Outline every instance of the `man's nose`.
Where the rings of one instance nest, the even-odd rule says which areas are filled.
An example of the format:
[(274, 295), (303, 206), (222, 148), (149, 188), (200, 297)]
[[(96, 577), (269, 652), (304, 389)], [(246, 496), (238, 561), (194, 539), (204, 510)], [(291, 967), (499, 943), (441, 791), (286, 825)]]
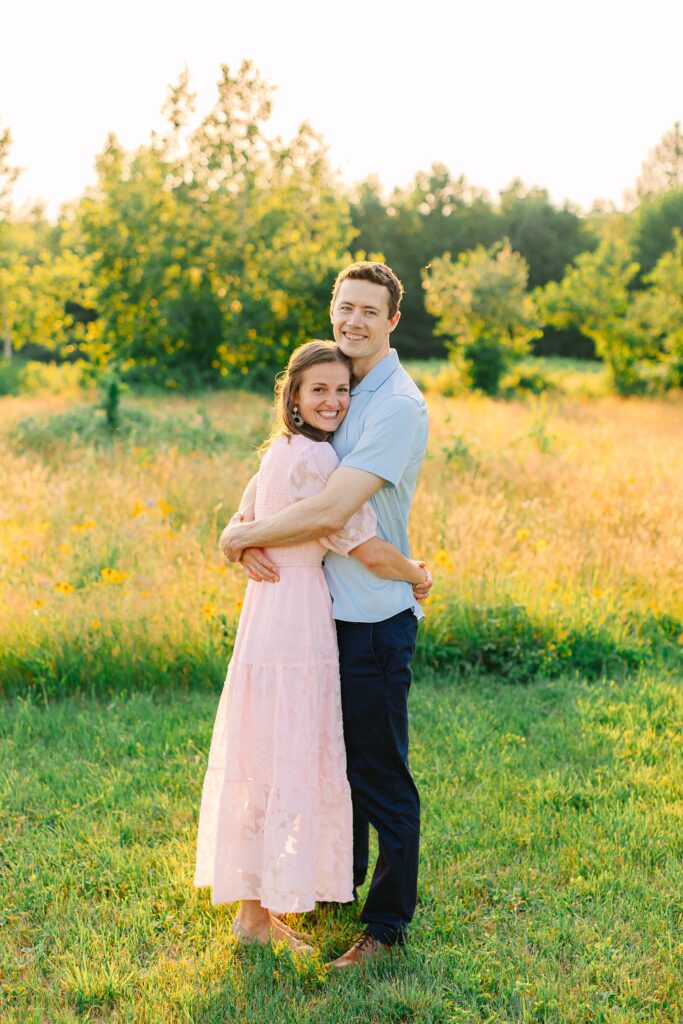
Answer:
[(362, 318), (362, 314), (360, 310), (354, 309), (351, 313), (348, 318), (349, 322), (355, 324), (360, 323)]

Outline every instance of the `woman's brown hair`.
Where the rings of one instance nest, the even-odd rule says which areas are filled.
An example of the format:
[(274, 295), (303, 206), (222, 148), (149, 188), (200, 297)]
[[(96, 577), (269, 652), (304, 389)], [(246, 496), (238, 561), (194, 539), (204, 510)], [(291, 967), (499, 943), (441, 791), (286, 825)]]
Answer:
[(301, 434), (315, 441), (326, 441), (330, 433), (304, 423), (299, 427), (293, 420), (293, 409), (296, 404), (296, 396), (304, 375), (310, 367), (325, 363), (339, 362), (348, 367), (351, 376), (351, 362), (333, 341), (312, 340), (296, 348), (291, 354), (286, 368), (277, 376), (275, 386), (275, 400), (273, 412), (274, 425), (270, 435), (258, 449), (262, 455), (276, 437)]

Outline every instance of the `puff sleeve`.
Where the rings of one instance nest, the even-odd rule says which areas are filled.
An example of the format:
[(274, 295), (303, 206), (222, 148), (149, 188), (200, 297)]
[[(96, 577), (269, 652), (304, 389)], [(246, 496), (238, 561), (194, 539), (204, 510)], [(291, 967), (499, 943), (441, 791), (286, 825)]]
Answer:
[[(297, 501), (317, 494), (324, 490), (330, 476), (339, 465), (339, 461), (331, 445), (326, 442), (313, 442), (304, 449), (294, 465), (290, 474), (289, 485), (289, 493), (292, 500)], [(370, 504), (366, 502), (355, 512), (341, 529), (327, 536), (319, 537), (319, 543), (335, 553), (345, 556), (357, 546), (375, 536), (377, 524), (376, 516)]]

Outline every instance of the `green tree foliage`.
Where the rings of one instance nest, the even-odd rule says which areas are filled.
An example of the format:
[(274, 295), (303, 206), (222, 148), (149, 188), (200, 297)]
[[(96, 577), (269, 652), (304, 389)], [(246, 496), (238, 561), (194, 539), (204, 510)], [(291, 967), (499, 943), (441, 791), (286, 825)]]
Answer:
[[(603, 241), (595, 252), (581, 254), (560, 283), (549, 283), (539, 297), (540, 306), (547, 321), (561, 328), (574, 324), (595, 341), (597, 351), (608, 367), (615, 390), (621, 394), (640, 393), (652, 385), (666, 345), (667, 324), (663, 315), (664, 302), (661, 290), (634, 290), (632, 286), (640, 268), (626, 243), (607, 239)], [(669, 280), (668, 268), (661, 271), (661, 281)]]
[(124, 374), (151, 373), (173, 387), (183, 375), (205, 380), (221, 376), (255, 381), (259, 376), (271, 385), (273, 372), (281, 367), (292, 347), (318, 333), (330, 333), (326, 311), (332, 279), (353, 236), (348, 206), (339, 194), (320, 139), (305, 123), (289, 145), (267, 137), (263, 128), (270, 114), (272, 90), (248, 61), (234, 75), (223, 65), (215, 107), (191, 130), (193, 102), (185, 74), (170, 92), (166, 110), (170, 131), (129, 155), (112, 136), (98, 162), (98, 187), (80, 203), (78, 222), (87, 250), (93, 254), (97, 305), (102, 314), (89, 354), (104, 363), (116, 360)]
[(683, 230), (683, 186), (678, 189), (655, 194), (645, 199), (633, 213), (630, 222), (630, 240), (634, 250), (635, 258), (639, 264), (643, 278), (652, 271), (663, 253), (674, 249), (674, 232)]
[[(402, 353), (416, 357), (441, 354), (442, 344), (434, 335), (435, 322), (422, 302), (421, 271), (436, 257), (446, 252), (456, 254), (481, 245), (488, 246), (506, 237), (527, 261), (531, 288), (559, 278), (578, 253), (595, 245), (593, 237), (576, 212), (566, 205), (559, 209), (551, 203), (545, 190), (527, 189), (517, 179), (501, 194), (499, 206), (492, 203), (485, 191), (470, 186), (464, 178), (453, 179), (445, 166), (435, 163), (428, 172), (419, 172), (407, 189), (395, 189), (388, 200), (384, 201), (378, 181), (370, 179), (359, 188), (352, 206), (353, 222), (358, 231), (358, 245), (365, 251), (381, 251), (405, 284), (400, 343)], [(575, 334), (563, 340), (568, 353), (586, 347)]]
[(565, 203), (560, 209), (552, 204), (545, 190), (537, 188), (526, 189), (518, 179), (500, 194), (500, 211), (501, 227), (513, 249), (521, 254), (527, 262), (529, 270), (529, 287), (533, 289), (550, 281), (560, 280), (566, 268), (581, 252), (595, 248), (596, 242), (577, 212)]
[(662, 256), (646, 281), (650, 285), (651, 309), (649, 329), (658, 333), (661, 338), (661, 361), (665, 368), (665, 382), (668, 386), (683, 387), (683, 233), (676, 231), (674, 249)]
[(673, 126), (663, 137), (644, 162), (636, 186), (636, 193), (640, 200), (662, 192), (683, 189), (683, 135), (680, 122), (675, 122)]
[(12, 210), (12, 189), (19, 172), (9, 162), (10, 134), (6, 131), (0, 134), (0, 327), (2, 331), (4, 359), (10, 359), (13, 353), (29, 344), (39, 349), (64, 352), (78, 330), (72, 315), (67, 310), (66, 303), (81, 300), (87, 295), (83, 283), (88, 271), (77, 254), (62, 247), (60, 231), (48, 223), (41, 208), (37, 206), (19, 216)]
[(470, 384), (490, 394), (497, 393), (501, 376), (509, 366), (528, 352), (530, 340), (540, 335), (541, 322), (527, 289), (527, 263), (504, 239), (487, 250), (482, 246), (462, 254), (453, 262), (449, 253), (435, 259), (424, 279), (427, 309), (438, 319), (438, 330), (449, 338), (448, 347), (455, 362), (462, 367)]
[(357, 244), (364, 252), (380, 251), (404, 283), (406, 292), (402, 305), (402, 320), (399, 344), (402, 355), (417, 358), (444, 355), (444, 342), (434, 335), (435, 321), (424, 306), (421, 273), (433, 258), (447, 251), (457, 253), (481, 243), (489, 245), (500, 236), (497, 214), (483, 190), (472, 188), (463, 177), (454, 180), (445, 166), (435, 163), (428, 172), (419, 172), (407, 189), (395, 189), (388, 200), (383, 200), (378, 183), (371, 180), (361, 186), (352, 209), (353, 222), (358, 232)]
[(9, 128), (5, 128), (0, 131), (0, 217), (5, 218), (10, 214), (12, 203), (12, 193), (16, 180), (21, 172), (20, 168), (11, 164), (10, 155), (12, 140)]

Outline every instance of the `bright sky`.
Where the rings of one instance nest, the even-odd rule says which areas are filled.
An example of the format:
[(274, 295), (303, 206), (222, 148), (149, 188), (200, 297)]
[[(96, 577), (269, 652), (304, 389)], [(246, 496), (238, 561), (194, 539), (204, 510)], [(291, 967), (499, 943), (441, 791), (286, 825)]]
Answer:
[(81, 0), (24, 0), (8, 5), (2, 16), (3, 47), (0, 62), (0, 127), (10, 127), (14, 141), (11, 161), (26, 168), (15, 191), (16, 200), (43, 199), (54, 214), (60, 202), (76, 197), (94, 178), (93, 161), (112, 130), (129, 149), (148, 140), (150, 130), (161, 127), (166, 90), (187, 64), (202, 113), (211, 107), (221, 62), (236, 69), (243, 58), (252, 59), (264, 77), (277, 87), (271, 132), (290, 138), (302, 120), (308, 120), (328, 143), (331, 162), (349, 184), (375, 172), (386, 187), (407, 184), (416, 172), (438, 161), (494, 194), (515, 178), (547, 188), (556, 203), (568, 199), (587, 209), (598, 198), (621, 201), (623, 191), (633, 186), (644, 157), (676, 120), (683, 120), (683, 78), (680, 47), (683, 36), (683, 4), (678, 0), (449, 0), (351, 0), (333, 4), (320, 0), (120, 0), (107, 4)]

